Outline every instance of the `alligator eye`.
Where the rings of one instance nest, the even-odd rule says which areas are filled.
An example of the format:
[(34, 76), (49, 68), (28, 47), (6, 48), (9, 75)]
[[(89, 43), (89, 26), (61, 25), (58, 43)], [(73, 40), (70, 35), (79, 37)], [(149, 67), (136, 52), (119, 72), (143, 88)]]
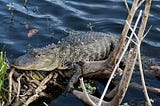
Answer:
[(40, 57), (41, 55), (42, 54), (37, 54), (36, 57)]
[(42, 54), (37, 54), (38, 57), (42, 56), (40, 55)]

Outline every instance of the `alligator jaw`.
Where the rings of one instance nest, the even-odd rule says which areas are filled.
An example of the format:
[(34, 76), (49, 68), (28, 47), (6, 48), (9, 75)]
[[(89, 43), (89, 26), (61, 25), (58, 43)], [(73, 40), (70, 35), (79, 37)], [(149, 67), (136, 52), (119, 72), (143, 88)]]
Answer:
[[(17, 68), (15, 69), (26, 70), (40, 70), (47, 71), (51, 71), (57, 68), (58, 66), (58, 61), (55, 60), (57, 59), (46, 58), (46, 57), (41, 59), (40, 57), (40, 59), (35, 56), (36, 57), (32, 56), (29, 52), (28, 54), (23, 55), (17, 58), (13, 64), (13, 67)], [(55, 62), (54, 63), (54, 64), (51, 63)]]
[(12, 66), (17, 69), (22, 70), (40, 70), (51, 71), (53, 69), (49, 69), (45, 67), (44, 68), (36, 69), (35, 69), (30, 66), (25, 66), (27, 67), (22, 66), (18, 66), (13, 64)]
[(20, 66), (16, 65), (13, 64), (12, 66), (17, 69), (24, 70), (31, 70), (29, 69), (34, 70), (29, 67)]

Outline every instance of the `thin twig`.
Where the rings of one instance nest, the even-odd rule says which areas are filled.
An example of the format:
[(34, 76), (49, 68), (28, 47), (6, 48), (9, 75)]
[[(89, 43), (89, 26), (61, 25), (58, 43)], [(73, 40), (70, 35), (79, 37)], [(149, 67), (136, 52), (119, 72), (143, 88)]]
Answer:
[(126, 0), (124, 0), (125, 5), (128, 12), (129, 14), (130, 10), (128, 4)]
[[(101, 104), (106, 93), (108, 89), (110, 83), (117, 69), (118, 68), (121, 61), (124, 55), (127, 50), (132, 38), (134, 34), (134, 32), (133, 32), (132, 32), (128, 41), (125, 47), (124, 48), (124, 49), (117, 63), (114, 68), (114, 70), (113, 70), (111, 75), (106, 85), (101, 97), (99, 102), (98, 105), (99, 106), (101, 106)], [(134, 29), (133, 31), (135, 31), (137, 27), (139, 21), (142, 14), (142, 10), (141, 12), (140, 10), (139, 15), (135, 24)]]
[(48, 106), (48, 104), (44, 102), (42, 103), (46, 106)]
[(148, 105), (151, 106), (151, 104), (148, 94), (145, 82), (144, 78), (144, 74), (143, 71), (141, 58), (140, 47), (141, 43), (140, 43), (137, 48), (138, 50), (138, 58), (140, 71), (142, 84), (144, 89), (144, 93), (147, 100)]
[[(90, 106), (92, 106), (92, 103), (91, 105), (89, 101), (88, 103), (88, 99), (86, 99), (86, 97), (84, 93), (80, 91), (76, 90), (73, 90), (73, 94), (79, 99), (82, 100), (82, 101)], [(89, 96), (94, 102), (98, 103), (99, 100), (100, 99), (94, 96), (89, 94)], [(105, 101), (104, 101), (103, 101), (101, 106), (115, 106), (110, 103)]]
[(127, 57), (126, 65), (124, 71), (124, 72), (121, 79), (119, 83), (116, 87), (117, 91), (115, 96), (114, 97), (111, 101), (111, 105), (109, 106), (119, 106), (121, 103), (125, 95), (129, 85), (131, 78), (133, 74), (134, 68), (136, 63), (137, 57), (137, 53), (135, 48), (131, 48)]
[(139, 0), (134, 0), (136, 5), (138, 5)]
[[(138, 35), (139, 39), (143, 38), (145, 28), (146, 28), (147, 21), (149, 16), (151, 4), (152, 0), (146, 0), (145, 8), (144, 13), (142, 20), (142, 25), (141, 23), (140, 29), (138, 33)], [(147, 105), (152, 106), (152, 105), (149, 98), (146, 87), (143, 73), (142, 65), (141, 61), (140, 46), (141, 42), (138, 47), (137, 45), (137, 48), (139, 53), (138, 54), (140, 71), (141, 75), (141, 79), (144, 90), (144, 94), (146, 98), (147, 104)]]
[(83, 78), (84, 77), (80, 78), (80, 82), (82, 87), (82, 89), (85, 95), (88, 100), (92, 105), (93, 106), (97, 106), (91, 99), (88, 94), (84, 84)]
[[(136, 45), (138, 44), (133, 40), (131, 39), (132, 42)], [(127, 39), (130, 39), (128, 38), (130, 37), (126, 36)]]
[[(151, 101), (148, 101), (149, 99), (146, 87), (145, 85), (144, 76), (142, 65), (141, 57), (140, 48), (141, 43), (144, 37), (147, 35), (143, 36), (142, 40), (141, 38), (138, 38), (138, 36), (134, 33), (136, 39), (137, 39), (137, 43), (134, 43), (137, 45), (138, 57), (140, 70), (142, 83), (144, 88), (144, 92), (148, 102), (149, 105), (150, 103), (149, 102)], [(133, 32), (133, 29), (129, 26), (132, 32)], [(148, 31), (147, 32), (148, 34)]]
[(12, 85), (13, 85), (12, 81), (12, 77), (15, 70), (15, 68), (12, 68), (9, 74), (9, 99), (8, 97), (10, 104), (12, 100), (11, 101), (12, 97)]
[[(139, 42), (139, 39), (136, 34), (134, 30), (128, 22), (127, 21), (125, 22), (129, 25), (128, 26), (134, 35), (137, 41)], [(142, 12), (142, 11), (141, 10), (141, 12)], [(136, 44), (137, 46), (137, 43)]]
[(43, 92), (42, 92), (45, 88), (46, 90), (46, 83), (50, 81), (53, 76), (53, 73), (50, 73), (46, 78), (42, 80), (42, 81), (35, 91), (36, 93), (32, 96), (29, 98), (28, 99), (26, 102), (27, 106), (28, 105), (35, 100), (40, 97), (45, 96), (47, 95)]
[[(127, 24), (125, 23), (124, 27), (122, 31), (121, 36), (118, 43), (116, 47), (111, 55), (109, 55), (108, 60), (110, 62), (107, 62), (111, 65), (115, 65), (119, 57), (121, 52), (126, 39), (127, 34), (129, 30), (129, 28)], [(140, 0), (134, 0), (134, 1), (130, 10), (130, 13), (128, 15), (127, 20), (130, 25), (136, 12), (138, 8), (138, 6), (137, 8), (138, 2)]]
[(152, 24), (144, 35), (141, 40), (143, 40), (149, 32), (152, 27)]
[(46, 83), (53, 77), (53, 73), (50, 73), (46, 78), (42, 80), (42, 81), (36, 90), (35, 90), (37, 94), (39, 93), (46, 88)]
[(17, 100), (19, 98), (21, 87), (21, 81), (20, 81), (23, 75), (24, 74), (20, 75), (21, 76), (17, 79), (18, 83), (18, 87), (17, 96)]
[(160, 70), (160, 66), (151, 66), (151, 69), (156, 70)]
[(138, 9), (140, 7), (145, 0), (141, 0), (138, 4)]

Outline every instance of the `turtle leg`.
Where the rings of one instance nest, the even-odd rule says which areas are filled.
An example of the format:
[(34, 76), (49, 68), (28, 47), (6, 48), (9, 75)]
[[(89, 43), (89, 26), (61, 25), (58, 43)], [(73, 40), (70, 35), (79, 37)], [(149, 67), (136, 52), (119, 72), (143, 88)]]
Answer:
[(75, 63), (69, 65), (69, 69), (71, 69), (75, 72), (74, 73), (69, 82), (64, 93), (70, 92), (72, 88), (73, 90), (74, 86), (73, 85), (77, 82), (79, 77), (83, 74), (82, 71), (81, 66), (77, 64), (73, 64)]

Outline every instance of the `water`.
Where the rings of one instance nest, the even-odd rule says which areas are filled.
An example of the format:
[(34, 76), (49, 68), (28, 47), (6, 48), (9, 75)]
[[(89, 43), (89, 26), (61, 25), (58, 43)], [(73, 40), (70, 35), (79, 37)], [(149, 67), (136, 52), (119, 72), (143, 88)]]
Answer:
[[(24, 54), (29, 47), (41, 47), (51, 43), (57, 43), (57, 41), (68, 35), (65, 33), (66, 29), (71, 29), (77, 31), (88, 31), (91, 29), (87, 28), (87, 23), (92, 23), (94, 31), (98, 31), (115, 34), (119, 36), (123, 28), (124, 23), (127, 16), (127, 12), (124, 3), (120, 0), (28, 0), (26, 4), (23, 2), (26, 0), (0, 0), (0, 42), (0, 49), (4, 48), (7, 52), (8, 59), (12, 62), (16, 58), (21, 55)], [(152, 24), (152, 28), (148, 34), (146, 38), (142, 47), (142, 52), (147, 56), (155, 60), (159, 65), (160, 57), (160, 35), (159, 37), (160, 31), (160, 4), (159, 0), (153, 0), (148, 24), (147, 28), (149, 28)], [(159, 88), (160, 82), (155, 78), (147, 78), (148, 83), (151, 83)], [(30, 29), (37, 29), (40, 31), (34, 35), (29, 39), (27, 35)], [(12, 10), (8, 10), (7, 4), (12, 2), (14, 3)], [(25, 28), (25, 23), (29, 24), (29, 29)], [(60, 103), (55, 104), (54, 102), (54, 106), (65, 105)], [(139, 97), (139, 102), (143, 96), (137, 96), (135, 100)], [(85, 105), (81, 102), (77, 105), (81, 106)], [(133, 1), (129, 0), (129, 7)], [(127, 102), (131, 100), (130, 98), (124, 100)], [(70, 104), (70, 102), (65, 102), (66, 106)], [(71, 98), (64, 97), (66, 99), (70, 101)], [(71, 100), (72, 102), (76, 102), (75, 98)], [(55, 100), (60, 102), (62, 100), (60, 96), (61, 99)], [(127, 93), (133, 96), (132, 92)], [(152, 97), (158, 99), (159, 97), (154, 96)]]

